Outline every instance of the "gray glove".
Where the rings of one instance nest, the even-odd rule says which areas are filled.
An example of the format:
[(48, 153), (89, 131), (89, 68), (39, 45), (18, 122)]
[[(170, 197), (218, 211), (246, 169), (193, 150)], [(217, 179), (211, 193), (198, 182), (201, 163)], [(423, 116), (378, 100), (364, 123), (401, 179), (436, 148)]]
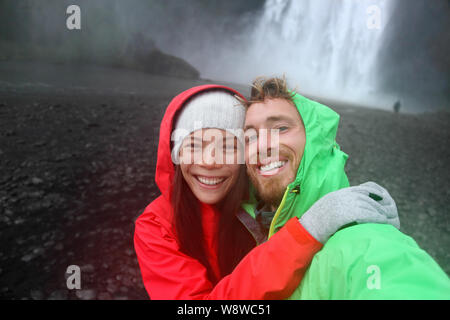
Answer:
[(316, 239), (323, 244), (336, 232), (341, 228), (352, 223), (375, 223), (390, 224), (399, 229), (400, 225), (396, 204), (386, 189), (373, 182), (367, 182), (358, 186), (345, 188), (328, 194), (323, 197), (313, 204), (309, 210), (301, 216), (299, 220), (305, 229)]

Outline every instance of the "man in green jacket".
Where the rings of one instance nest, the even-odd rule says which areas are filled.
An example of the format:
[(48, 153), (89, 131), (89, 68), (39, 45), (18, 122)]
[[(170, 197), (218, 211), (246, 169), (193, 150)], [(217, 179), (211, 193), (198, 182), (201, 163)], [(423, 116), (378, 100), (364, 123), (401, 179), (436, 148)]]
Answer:
[[(250, 99), (247, 103), (247, 111), (245, 125), (246, 147), (246, 161), (249, 176), (256, 191), (256, 200), (243, 205), (247, 212), (268, 229), (268, 237), (272, 236), (291, 218), (295, 216), (309, 229), (325, 227), (320, 225), (308, 225), (309, 221), (302, 221), (302, 215), (319, 199), (328, 193), (350, 186), (344, 168), (348, 156), (341, 150), (335, 139), (340, 116), (328, 107), (288, 90), (284, 79), (257, 79), (253, 85)], [(447, 275), (431, 257), (417, 245), (415, 241), (389, 224), (359, 224), (355, 223), (336, 232), (326, 243), (323, 248), (314, 258), (300, 285), (290, 299), (450, 299), (450, 281)], [(260, 133), (275, 132), (275, 136)]]

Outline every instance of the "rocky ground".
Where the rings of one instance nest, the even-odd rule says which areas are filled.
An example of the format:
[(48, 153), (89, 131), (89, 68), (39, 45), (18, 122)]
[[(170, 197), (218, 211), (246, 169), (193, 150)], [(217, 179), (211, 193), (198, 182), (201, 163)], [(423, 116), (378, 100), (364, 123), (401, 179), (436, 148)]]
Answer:
[(401, 222), (401, 231), (411, 236), (426, 251), (437, 260), (441, 267), (450, 274), (450, 190), (449, 186), (450, 172), (450, 150), (448, 149), (450, 140), (450, 112), (444, 112), (425, 114), (396, 114), (385, 111), (340, 106), (336, 103), (335, 108), (341, 116), (341, 121), (337, 139), (341, 147), (350, 156), (346, 168), (351, 184), (355, 185), (368, 181), (374, 181), (384, 186), (390, 193), (396, 202)]
[(337, 137), (341, 147), (350, 157), (346, 168), (351, 184), (354, 185), (371, 180), (383, 185), (390, 193), (396, 202), (401, 222), (401, 231), (411, 236), (426, 251), (437, 260), (441, 267), (450, 274), (450, 190), (449, 186), (450, 172), (450, 152), (448, 148), (450, 140), (450, 112), (444, 112), (425, 114), (396, 114), (384, 111), (346, 107), (341, 108), (336, 105), (335, 109), (341, 114), (341, 122)]
[[(1, 130), (1, 185), (0, 197), (2, 213), (0, 219), (2, 242), (0, 252), (0, 296), (4, 298), (63, 299), (71, 298), (102, 299), (138, 299), (147, 297), (142, 285), (132, 243), (134, 220), (157, 194), (154, 184), (155, 153), (158, 123), (168, 99), (151, 99), (151, 106), (145, 102), (127, 97), (116, 97), (113, 102), (101, 98), (84, 100), (71, 98), (68, 104), (66, 97), (60, 101), (53, 97), (46, 101), (35, 99), (4, 99), (0, 106)], [(80, 266), (82, 275), (82, 291), (67, 291), (65, 280), (66, 267), (73, 264)]]
[[(173, 78), (152, 78), (149, 90), (131, 94), (112, 92), (52, 90), (15, 90), (2, 86), (0, 99), (0, 299), (149, 299), (143, 286), (133, 246), (134, 220), (159, 193), (154, 183), (154, 175), (159, 124), (165, 108), (172, 97), (180, 91), (199, 83), (186, 80), (182, 83)], [(342, 115), (338, 141), (341, 146), (350, 156), (347, 168), (352, 185), (371, 180), (380, 183), (390, 191), (398, 205), (403, 231), (411, 236), (440, 263), (446, 272), (450, 273), (449, 244), (449, 218), (450, 192), (448, 187), (450, 151), (448, 150), (450, 117), (448, 113), (424, 115), (406, 115), (336, 104), (332, 106)], [(70, 265), (81, 266), (81, 290), (67, 290), (65, 269)]]

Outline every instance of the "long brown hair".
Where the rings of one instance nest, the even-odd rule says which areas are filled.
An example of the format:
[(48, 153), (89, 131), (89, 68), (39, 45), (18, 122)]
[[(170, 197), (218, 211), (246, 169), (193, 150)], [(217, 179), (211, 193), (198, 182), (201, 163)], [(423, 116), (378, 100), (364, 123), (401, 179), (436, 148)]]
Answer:
[[(218, 259), (221, 275), (223, 277), (232, 272), (239, 262), (255, 245), (255, 241), (236, 216), (242, 202), (248, 195), (248, 179), (245, 169), (245, 165), (241, 165), (238, 178), (236, 184), (216, 207), (220, 215), (216, 232), (218, 232)], [(176, 165), (171, 200), (174, 213), (174, 225), (181, 251), (201, 262), (207, 270), (210, 281), (214, 283), (218, 282), (213, 272), (207, 257), (202, 226), (202, 215), (198, 200), (192, 192), (183, 177), (180, 166)]]

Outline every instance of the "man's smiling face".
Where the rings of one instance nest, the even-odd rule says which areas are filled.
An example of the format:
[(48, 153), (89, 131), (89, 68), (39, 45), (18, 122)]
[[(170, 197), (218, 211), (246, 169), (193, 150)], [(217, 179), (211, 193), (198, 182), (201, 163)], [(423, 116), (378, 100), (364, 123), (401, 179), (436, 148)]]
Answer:
[(278, 98), (274, 99), (267, 99), (261, 103), (254, 103), (247, 110), (245, 123), (246, 145), (246, 161), (248, 174), (262, 200), (274, 210), (278, 207), (288, 185), (294, 180), (303, 155), (306, 140), (304, 125), (296, 107), (290, 102), (284, 99)]

